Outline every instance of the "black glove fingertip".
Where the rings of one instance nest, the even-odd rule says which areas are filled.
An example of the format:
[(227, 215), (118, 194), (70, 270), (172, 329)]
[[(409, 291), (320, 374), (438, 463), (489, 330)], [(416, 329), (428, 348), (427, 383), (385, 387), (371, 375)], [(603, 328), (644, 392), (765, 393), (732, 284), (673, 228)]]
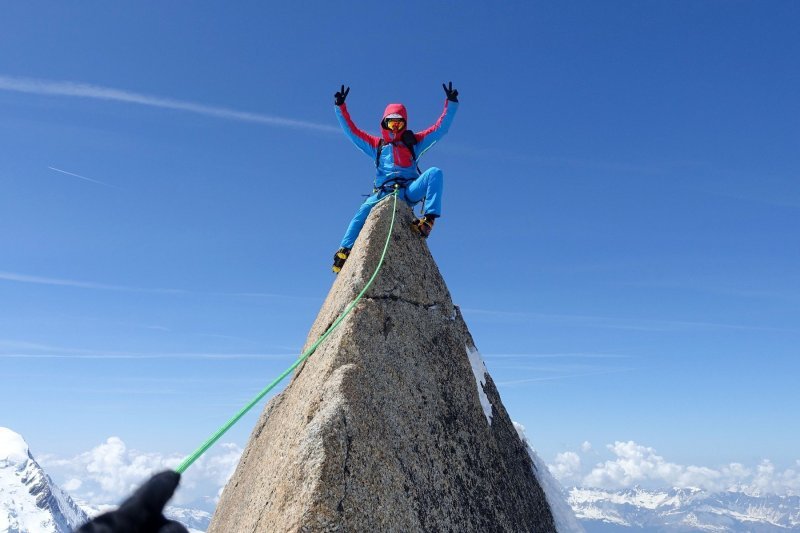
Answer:
[[(181, 475), (174, 471), (168, 470), (155, 475), (137, 490), (131, 499), (145, 507), (146, 509), (154, 514), (159, 514), (166, 504), (168, 500), (172, 497), (180, 481)], [(121, 506), (123, 507), (128, 503), (126, 502)]]

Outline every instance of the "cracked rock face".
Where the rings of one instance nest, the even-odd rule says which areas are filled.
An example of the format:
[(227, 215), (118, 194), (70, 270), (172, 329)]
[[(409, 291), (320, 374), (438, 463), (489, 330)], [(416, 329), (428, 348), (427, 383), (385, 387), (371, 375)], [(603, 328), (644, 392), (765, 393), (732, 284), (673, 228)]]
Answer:
[[(296, 373), (287, 388), (268, 403), (255, 428), (238, 467), (224, 491), (208, 531), (212, 532), (413, 531), (445, 532), (498, 531), (555, 531), (551, 513), (529, 458), (487, 373), (483, 389), (492, 406), (491, 424), (485, 415), (466, 349), (474, 343), (424, 241), (409, 230), (413, 215), (406, 205), (398, 201), (398, 214), (385, 264), (363, 300)], [(377, 265), (391, 220), (392, 199), (375, 207), (310, 331), (306, 346), (311, 346), (362, 289)]]

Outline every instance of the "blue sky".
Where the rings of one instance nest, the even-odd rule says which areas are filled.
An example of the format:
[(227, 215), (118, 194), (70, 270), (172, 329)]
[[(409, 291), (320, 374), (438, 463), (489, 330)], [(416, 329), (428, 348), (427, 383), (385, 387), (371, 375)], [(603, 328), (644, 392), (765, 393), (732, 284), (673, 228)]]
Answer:
[[(22, 433), (34, 449), (65, 456), (83, 452), (114, 434), (136, 449), (186, 454), (295, 358), (332, 281), (328, 264), (350, 217), (370, 187), (373, 165), (338, 132), (331, 96), (342, 82), (353, 87), (347, 102), (357, 124), (374, 132), (386, 102), (401, 101), (409, 107), (411, 128), (422, 129), (438, 118), (444, 98), (440, 83), (451, 80), (461, 93), (461, 109), (448, 137), (420, 162), (445, 170), (444, 216), (428, 242), (511, 413), (547, 461), (588, 441), (598, 448), (619, 440), (641, 442), (677, 462), (708, 465), (769, 459), (784, 467), (798, 459), (800, 312), (798, 154), (800, 7), (795, 1), (608, 2), (406, 3), (345, 5), (244, 3), (4, 4), (0, 10), (0, 313), (0, 424)], [(255, 420), (253, 413), (227, 439), (243, 445)]]

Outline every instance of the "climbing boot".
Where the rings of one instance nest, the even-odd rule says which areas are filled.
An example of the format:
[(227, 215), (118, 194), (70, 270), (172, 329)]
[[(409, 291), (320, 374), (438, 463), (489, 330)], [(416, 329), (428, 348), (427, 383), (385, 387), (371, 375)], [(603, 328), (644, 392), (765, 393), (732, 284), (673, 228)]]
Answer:
[(351, 249), (342, 247), (335, 253), (334, 258), (332, 269), (333, 272), (338, 274), (341, 270), (345, 262), (349, 255)]
[(412, 225), (412, 230), (421, 235), (423, 238), (427, 238), (430, 234), (433, 228), (435, 220), (435, 216), (425, 215), (422, 219), (417, 219)]

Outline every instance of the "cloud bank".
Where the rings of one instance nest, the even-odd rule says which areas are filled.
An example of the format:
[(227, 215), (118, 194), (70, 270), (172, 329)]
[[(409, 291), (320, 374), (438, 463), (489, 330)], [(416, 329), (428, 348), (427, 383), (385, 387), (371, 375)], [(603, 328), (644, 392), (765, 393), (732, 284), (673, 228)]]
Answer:
[[(174, 469), (185, 457), (178, 453), (168, 454), (132, 450), (118, 437), (112, 436), (102, 443), (88, 451), (71, 458), (62, 458), (52, 455), (45, 455), (37, 459), (56, 482), (71, 494), (96, 506), (119, 503), (152, 474), (167, 469)], [(233, 473), (243, 450), (234, 443), (222, 443), (213, 448), (196, 462), (182, 477), (181, 484), (170, 505), (179, 505), (201, 501), (208, 502), (211, 507), (215, 505), (223, 487)]]
[(618, 490), (638, 485), (647, 488), (698, 488), (711, 492), (738, 491), (754, 495), (767, 494), (790, 495), (800, 495), (800, 460), (796, 461), (795, 466), (781, 471), (767, 458), (754, 466), (746, 466), (740, 463), (732, 463), (717, 467), (683, 465), (668, 461), (653, 448), (630, 441), (618, 441), (605, 447), (613, 458), (587, 466), (586, 456), (592, 449), (591, 443), (583, 442), (580, 452), (570, 451), (557, 454), (553, 463), (548, 465), (551, 472), (562, 484), (569, 486), (579, 486)]
[[(617, 441), (604, 447), (611, 458), (601, 462), (587, 461), (597, 457), (590, 442), (584, 442), (578, 450), (559, 453), (548, 467), (553, 476), (565, 486), (579, 486), (615, 490), (640, 486), (651, 489), (680, 488), (697, 488), (710, 492), (737, 491), (753, 495), (776, 494), (784, 496), (800, 495), (800, 460), (791, 468), (780, 470), (768, 459), (754, 466), (732, 463), (719, 467), (683, 465), (668, 461), (653, 448), (630, 441)], [(37, 459), (59, 485), (72, 495), (98, 508), (118, 503), (155, 472), (176, 467), (185, 456), (175, 453), (145, 452), (131, 449), (118, 437), (112, 436), (90, 450), (70, 458), (44, 455)], [(234, 443), (223, 443), (214, 447), (186, 472), (171, 505), (189, 505), (212, 512), (223, 489), (233, 473), (244, 450)]]

